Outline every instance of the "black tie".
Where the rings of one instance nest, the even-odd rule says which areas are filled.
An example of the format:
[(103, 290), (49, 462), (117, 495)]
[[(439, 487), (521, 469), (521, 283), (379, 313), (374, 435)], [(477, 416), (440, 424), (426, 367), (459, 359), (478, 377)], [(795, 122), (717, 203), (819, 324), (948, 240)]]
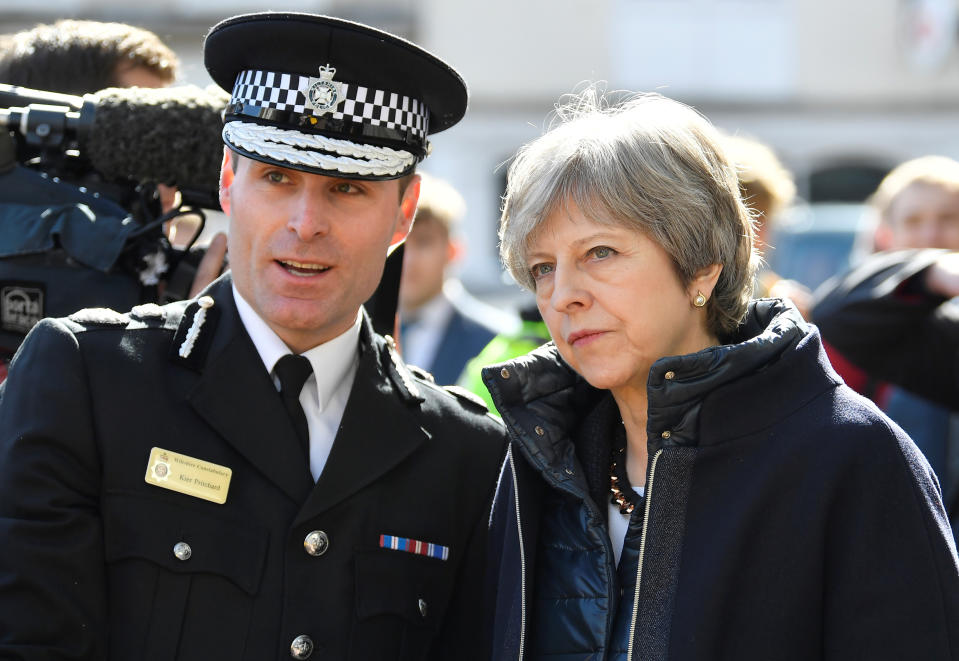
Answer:
[(301, 355), (288, 354), (279, 359), (274, 368), (274, 372), (281, 384), (280, 394), (300, 441), (301, 448), (309, 466), (309, 430), (307, 420), (299, 400), (299, 394), (305, 382), (313, 372), (310, 361)]

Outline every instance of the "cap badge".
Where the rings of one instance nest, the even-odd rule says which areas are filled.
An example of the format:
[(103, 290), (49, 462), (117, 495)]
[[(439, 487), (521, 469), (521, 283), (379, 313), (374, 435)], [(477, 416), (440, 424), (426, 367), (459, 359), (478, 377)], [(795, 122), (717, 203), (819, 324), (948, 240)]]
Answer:
[(328, 64), (319, 68), (320, 78), (310, 78), (309, 85), (306, 96), (308, 106), (321, 115), (335, 108), (342, 99), (342, 84), (332, 80), (337, 70)]

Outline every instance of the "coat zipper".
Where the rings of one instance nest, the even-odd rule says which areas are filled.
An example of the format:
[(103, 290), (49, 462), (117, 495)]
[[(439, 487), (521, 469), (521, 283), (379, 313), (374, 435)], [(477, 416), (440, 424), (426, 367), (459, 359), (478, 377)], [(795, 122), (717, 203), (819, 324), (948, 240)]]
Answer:
[(643, 527), (638, 562), (636, 581), (627, 655), (627, 661), (632, 661), (636, 627), (643, 566), (647, 535), (650, 525), (649, 517), (651, 505), (651, 501), (656, 465), (664, 449), (658, 449), (654, 455), (651, 464), (645, 497), (645, 506)]
[(521, 624), (520, 639), (518, 661), (522, 661), (524, 656), (525, 640), (526, 608), (526, 570), (524, 540), (523, 539), (517, 476), (511, 448), (510, 447), (509, 458), (514, 491), (516, 518), (520, 550), (521, 568)]

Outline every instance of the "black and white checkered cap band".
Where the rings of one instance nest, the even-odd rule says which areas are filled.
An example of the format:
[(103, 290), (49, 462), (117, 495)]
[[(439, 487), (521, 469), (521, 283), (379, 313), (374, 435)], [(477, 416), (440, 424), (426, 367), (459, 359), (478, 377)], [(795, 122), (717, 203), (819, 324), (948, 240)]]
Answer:
[(308, 103), (307, 96), (311, 81), (315, 82), (317, 78), (295, 74), (254, 70), (247, 70), (239, 73), (232, 92), (231, 105), (240, 104), (305, 115), (325, 116), (337, 120), (342, 119), (411, 133), (424, 142), (428, 132), (429, 110), (422, 101), (392, 92), (373, 89), (350, 83), (340, 83), (342, 100), (333, 108), (327, 111), (317, 111)]

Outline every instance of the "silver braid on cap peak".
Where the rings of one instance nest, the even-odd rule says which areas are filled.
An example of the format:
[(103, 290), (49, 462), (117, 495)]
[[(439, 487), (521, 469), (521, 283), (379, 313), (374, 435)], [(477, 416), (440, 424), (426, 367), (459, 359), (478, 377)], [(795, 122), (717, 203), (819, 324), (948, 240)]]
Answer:
[(233, 121), (224, 125), (222, 137), (230, 145), (279, 161), (327, 170), (333, 170), (348, 174), (383, 176), (398, 174), (414, 165), (417, 159), (412, 153), (391, 148), (359, 144), (349, 141), (241, 121)]

